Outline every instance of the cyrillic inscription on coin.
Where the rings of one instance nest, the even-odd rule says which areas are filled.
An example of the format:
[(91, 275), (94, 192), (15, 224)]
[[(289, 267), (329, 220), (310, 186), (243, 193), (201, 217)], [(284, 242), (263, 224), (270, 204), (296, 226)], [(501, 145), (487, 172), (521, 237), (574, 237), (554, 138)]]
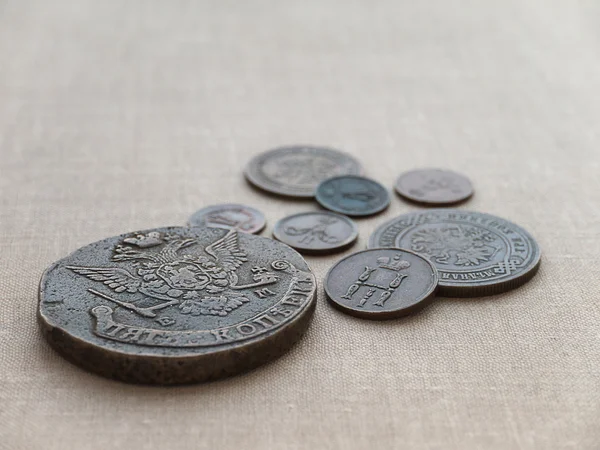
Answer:
[(534, 238), (524, 229), (506, 220), (488, 214), (452, 209), (436, 209), (402, 215), (383, 224), (370, 236), (369, 248), (392, 247), (409, 249), (429, 259), (438, 268), (440, 281), (439, 295), (461, 297), (467, 297), (497, 294), (522, 285), (534, 276), (538, 269), (541, 257), (540, 249)]
[(272, 240), (232, 230), (171, 227), (127, 234), (103, 240), (82, 248), (51, 266), (44, 274), (40, 288), (39, 318), (46, 337), (52, 346), (69, 359), (89, 370), (123, 381), (162, 384), (188, 383), (222, 377), (252, 368), (283, 353), (299, 338), (307, 326), (314, 308), (316, 281), (303, 258), (289, 247)]

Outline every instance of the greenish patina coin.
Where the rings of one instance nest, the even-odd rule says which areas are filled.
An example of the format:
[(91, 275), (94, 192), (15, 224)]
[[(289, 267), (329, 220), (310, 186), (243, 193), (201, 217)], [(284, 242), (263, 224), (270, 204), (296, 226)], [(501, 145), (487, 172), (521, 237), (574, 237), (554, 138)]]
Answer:
[(120, 235), (85, 246), (51, 266), (44, 274), (40, 285), (39, 320), (46, 339), (62, 355), (84, 368), (105, 376), (129, 382), (159, 384), (190, 383), (223, 377), (253, 368), (284, 353), (303, 334), (314, 311), (316, 281), (304, 259), (290, 247), (273, 240), (239, 232), (234, 229), (168, 227)]
[(378, 182), (362, 176), (345, 175), (336, 177), (330, 178), (320, 183), (317, 189), (316, 200), (323, 207), (329, 210), (342, 214), (354, 217), (368, 216), (376, 214), (385, 210), (390, 205), (390, 198), (388, 190)]
[(540, 265), (541, 253), (537, 242), (527, 231), (511, 222), (492, 215), (476, 212), (452, 209), (435, 209), (404, 214), (379, 226), (371, 236), (369, 242), (369, 248), (390, 247), (409, 249), (429, 259), (439, 271), (440, 285), (439, 296), (468, 297), (498, 294), (519, 286), (531, 279), (536, 273)]

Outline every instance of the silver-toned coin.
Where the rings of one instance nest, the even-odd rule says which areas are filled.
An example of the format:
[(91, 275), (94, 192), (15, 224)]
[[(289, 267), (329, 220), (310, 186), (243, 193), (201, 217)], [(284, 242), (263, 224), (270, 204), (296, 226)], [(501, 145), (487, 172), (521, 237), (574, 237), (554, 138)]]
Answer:
[(439, 295), (455, 297), (468, 297), (498, 294), (522, 285), (535, 275), (540, 265), (541, 252), (534, 238), (524, 229), (504, 219), (483, 213), (452, 209), (435, 209), (404, 214), (381, 225), (370, 237), (369, 244), (370, 248), (389, 247), (409, 249), (429, 259), (438, 269), (440, 280)]
[(347, 174), (358, 174), (362, 172), (360, 164), (352, 157), (340, 151), (321, 147), (299, 146), (275, 148), (274, 149), (258, 155), (249, 162), (245, 170), (245, 176), (252, 184), (266, 191), (281, 195), (300, 198), (313, 198), (317, 187), (320, 182), (332, 176)]
[(327, 179), (320, 184), (317, 189), (316, 200), (322, 207), (341, 214), (357, 217), (373, 215), (383, 211), (390, 205), (390, 198), (388, 190), (378, 182), (361, 176), (346, 175)]
[(459, 203), (469, 198), (473, 195), (473, 186), (468, 178), (453, 171), (437, 169), (419, 169), (407, 172), (401, 175), (398, 179), (395, 185), (395, 189), (399, 195), (407, 199), (420, 204), (429, 205), (443, 205)]
[(328, 254), (346, 249), (355, 243), (358, 236), (358, 229), (355, 223), (347, 217), (334, 213), (323, 211), (315, 211), (291, 215), (278, 221), (274, 227), (273, 234), (276, 239), (303, 253), (322, 254)]
[(40, 288), (39, 318), (46, 340), (62, 355), (84, 368), (105, 376), (129, 382), (160, 384), (187, 383), (219, 378), (250, 369), (282, 354), (300, 337), (308, 325), (314, 309), (316, 281), (304, 259), (293, 249), (274, 240), (232, 230), (194, 227), (168, 227), (120, 235), (85, 246), (51, 266), (42, 277)]
[(327, 274), (325, 282), (325, 291), (333, 306), (349, 314), (362, 318), (379, 320), (399, 317), (415, 312), (433, 301), (438, 284), (437, 271), (431, 262), (413, 252), (402, 249), (371, 249), (355, 253), (346, 257), (334, 265)]
[(212, 227), (214, 228), (235, 229), (248, 233), (258, 234), (263, 230), (266, 225), (266, 220), (264, 214), (256, 209), (245, 205), (237, 204), (219, 204), (202, 208), (191, 216), (188, 222), (189, 226)]

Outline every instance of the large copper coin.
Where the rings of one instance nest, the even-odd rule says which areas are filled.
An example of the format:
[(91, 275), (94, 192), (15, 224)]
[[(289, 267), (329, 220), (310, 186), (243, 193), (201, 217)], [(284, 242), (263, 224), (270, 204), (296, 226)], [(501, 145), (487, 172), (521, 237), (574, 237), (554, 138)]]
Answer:
[(473, 195), (473, 187), (469, 179), (462, 175), (452, 171), (437, 169), (420, 169), (407, 172), (401, 175), (396, 182), (395, 188), (398, 194), (411, 201), (426, 205), (443, 205), (459, 203), (469, 198)]
[(401, 249), (372, 249), (354, 253), (341, 260), (332, 267), (326, 276), (325, 287), (328, 298), (335, 307), (349, 314), (362, 318), (379, 320), (400, 317), (414, 312), (429, 304), (434, 297), (438, 284), (438, 273), (431, 262), (413, 252)]
[(54, 264), (44, 273), (40, 287), (39, 319), (47, 341), (66, 358), (87, 369), (105, 376), (135, 383), (170, 384), (195, 382), (223, 377), (253, 368), (284, 353), (302, 334), (308, 325), (314, 309), (316, 285), (315, 278), (301, 256), (289, 247), (273, 240), (232, 230), (171, 227), (126, 234), (102, 240), (82, 248)]
[(467, 297), (491, 295), (503, 292), (522, 285), (533, 277), (539, 268), (541, 256), (540, 250), (534, 238), (524, 229), (506, 220), (488, 214), (452, 209), (436, 209), (402, 215), (383, 224), (370, 236), (369, 247), (392, 247), (409, 249), (429, 259), (438, 268), (440, 281), (439, 295), (459, 297)]
[(324, 211), (315, 211), (295, 214), (284, 218), (277, 222), (273, 231), (273, 236), (280, 241), (303, 253), (312, 254), (329, 254), (346, 249), (355, 243), (358, 236), (358, 228), (352, 220), (342, 215)]
[(209, 206), (201, 209), (192, 215), (188, 222), (190, 226), (208, 227), (230, 229), (237, 229), (243, 232), (257, 234), (261, 232), (266, 225), (266, 220), (264, 214), (256, 209), (245, 205), (237, 204), (219, 204)]
[(362, 172), (360, 164), (352, 157), (340, 151), (321, 147), (295, 146), (278, 148), (258, 155), (249, 162), (245, 170), (245, 176), (254, 185), (266, 191), (280, 195), (301, 198), (313, 198), (320, 182), (332, 176), (348, 174), (358, 174)]

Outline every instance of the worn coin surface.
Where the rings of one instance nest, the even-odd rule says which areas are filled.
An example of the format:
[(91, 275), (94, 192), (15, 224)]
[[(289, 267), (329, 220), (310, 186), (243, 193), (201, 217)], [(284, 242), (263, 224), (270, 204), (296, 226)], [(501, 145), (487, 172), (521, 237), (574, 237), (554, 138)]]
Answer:
[(390, 197), (387, 189), (379, 183), (368, 178), (357, 176), (348, 175), (346, 176), (340, 176), (328, 179), (319, 184), (317, 190), (316, 199), (321, 206), (332, 211), (351, 216), (367, 216), (379, 213), (387, 208), (390, 203)]
[(284, 218), (277, 222), (273, 231), (274, 237), (303, 253), (327, 254), (343, 250), (354, 244), (358, 236), (358, 229), (355, 223), (347, 217), (334, 213), (323, 211), (315, 211), (296, 214)]
[(430, 261), (413, 252), (401, 249), (372, 249), (354, 253), (341, 260), (332, 267), (326, 276), (325, 289), (328, 298), (335, 307), (347, 313), (358, 317), (370, 319), (391, 319), (412, 313), (424, 307), (433, 300), (438, 284), (437, 271)]
[(190, 383), (223, 377), (253, 368), (282, 354), (300, 337), (308, 325), (314, 309), (316, 281), (305, 261), (295, 250), (274, 240), (232, 230), (209, 228), (168, 227), (120, 235), (85, 246), (52, 265), (44, 274), (40, 285), (38, 318), (47, 341), (66, 358), (89, 370), (105, 376), (129, 382), (160, 384)]
[(398, 194), (405, 198), (414, 202), (430, 205), (441, 205), (458, 203), (470, 198), (473, 194), (473, 186), (468, 178), (453, 171), (437, 169), (420, 169), (407, 172), (401, 175), (396, 182), (395, 188)]
[(522, 228), (504, 219), (483, 213), (452, 209), (436, 209), (402, 215), (383, 224), (370, 236), (369, 247), (395, 247), (409, 249), (429, 259), (438, 268), (440, 281), (439, 295), (458, 297), (467, 297), (491, 295), (507, 291), (523, 284), (533, 277), (539, 268), (541, 253), (537, 243), (531, 235)]
[(248, 233), (260, 233), (266, 225), (266, 220), (263, 213), (254, 208), (245, 205), (237, 204), (219, 204), (202, 208), (191, 216), (188, 222), (189, 226), (212, 227), (214, 228), (235, 229)]
[(313, 198), (317, 187), (320, 182), (332, 176), (347, 174), (358, 174), (362, 172), (360, 164), (352, 157), (340, 151), (327, 148), (303, 146), (277, 148), (258, 155), (249, 162), (245, 170), (245, 176), (254, 185), (266, 191), (281, 195), (300, 198)]

